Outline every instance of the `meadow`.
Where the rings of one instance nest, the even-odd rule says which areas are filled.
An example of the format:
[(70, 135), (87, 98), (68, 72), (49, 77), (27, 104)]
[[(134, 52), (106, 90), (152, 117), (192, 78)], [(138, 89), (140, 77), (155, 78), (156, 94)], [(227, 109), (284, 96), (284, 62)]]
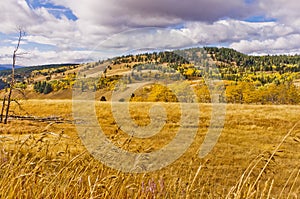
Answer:
[[(217, 143), (211, 152), (202, 159), (198, 157), (198, 152), (210, 125), (212, 108), (210, 104), (200, 104), (200, 114), (197, 134), (189, 149), (178, 159), (168, 166), (159, 170), (141, 174), (125, 173), (108, 167), (93, 157), (86, 149), (82, 143), (73, 120), (71, 100), (27, 100), (21, 102), (21, 108), (15, 104), (12, 109), (15, 115), (28, 116), (39, 118), (47, 117), (60, 118), (58, 122), (53, 121), (25, 120), (10, 119), (8, 125), (0, 124), (0, 198), (300, 198), (300, 124), (298, 124), (300, 113), (300, 105), (258, 105), (230, 104), (226, 105), (226, 114), (224, 127)], [(180, 106), (175, 103), (162, 103), (167, 113), (167, 122), (160, 133), (150, 138), (141, 139), (130, 136), (120, 129), (113, 117), (110, 102), (97, 102), (95, 108), (99, 123), (108, 138), (118, 147), (136, 153), (144, 152), (149, 153), (159, 149), (171, 141), (180, 127)], [(146, 125), (150, 123), (150, 118), (147, 110), (151, 107), (153, 103), (132, 102), (130, 108), (131, 115), (137, 125)]]

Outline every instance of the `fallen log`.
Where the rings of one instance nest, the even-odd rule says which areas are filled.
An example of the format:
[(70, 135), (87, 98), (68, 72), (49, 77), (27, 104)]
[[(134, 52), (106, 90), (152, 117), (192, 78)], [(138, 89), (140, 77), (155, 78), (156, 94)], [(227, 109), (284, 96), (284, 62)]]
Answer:
[(9, 117), (10, 119), (23, 120), (35, 121), (42, 122), (47, 122), (64, 123), (69, 123), (73, 124), (75, 122), (72, 120), (68, 120), (61, 117), (55, 116), (45, 117), (29, 116), (12, 115), (9, 115)]

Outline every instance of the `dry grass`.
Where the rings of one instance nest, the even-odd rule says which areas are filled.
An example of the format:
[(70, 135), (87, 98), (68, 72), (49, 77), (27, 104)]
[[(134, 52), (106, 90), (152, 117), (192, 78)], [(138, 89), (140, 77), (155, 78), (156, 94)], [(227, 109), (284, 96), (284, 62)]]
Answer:
[[(200, 108), (201, 113), (198, 133), (192, 145), (184, 155), (172, 164), (165, 168), (157, 171), (144, 174), (131, 174), (119, 172), (107, 167), (96, 160), (86, 151), (77, 135), (74, 124), (60, 124), (32, 121), (9, 121), (8, 125), (0, 124), (0, 198), (227, 198), (299, 198), (300, 188), (300, 125), (294, 126), (299, 120), (300, 112), (300, 106), (267, 106), (245, 105), (227, 105), (227, 110), (225, 126), (218, 142), (211, 153), (203, 159), (199, 159), (197, 154), (209, 126), (211, 106), (203, 104)], [(162, 132), (150, 139), (142, 139), (132, 138), (129, 143), (130, 137), (119, 129), (112, 117), (109, 103), (98, 103), (96, 107), (101, 126), (113, 143), (127, 150), (135, 152), (149, 152), (159, 149), (172, 139), (180, 125), (179, 116), (179, 107), (174, 104), (166, 104), (167, 116), (167, 122)], [(68, 119), (72, 119), (72, 105), (70, 100), (29, 100), (21, 103), (26, 112), (14, 107), (15, 114), (39, 116), (58, 116)], [(150, 103), (132, 103), (131, 112), (132, 116), (139, 125), (147, 125), (150, 120), (147, 113)]]

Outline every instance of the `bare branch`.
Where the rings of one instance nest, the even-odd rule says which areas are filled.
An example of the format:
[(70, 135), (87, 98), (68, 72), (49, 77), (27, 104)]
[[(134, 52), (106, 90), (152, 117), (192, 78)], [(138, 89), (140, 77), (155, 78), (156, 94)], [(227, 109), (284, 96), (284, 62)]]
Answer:
[(26, 52), (21, 52), (23, 53), (16, 53), (17, 58), (18, 57), (24, 55), (28, 55), (30, 53)]
[(21, 94), (24, 98), (24, 99), (28, 99), (27, 98), (25, 94), (21, 89), (17, 88), (15, 88), (16, 91)]
[(18, 50), (19, 49), (22, 38), (25, 36), (25, 31), (21, 30), (23, 29), (19, 27), (18, 30), (19, 33), (17, 45), (14, 51), (14, 53), (15, 55)]
[(25, 112), (27, 115), (28, 113), (16, 99), (15, 99), (11, 101), (14, 102), (18, 105), (18, 106), (20, 110)]

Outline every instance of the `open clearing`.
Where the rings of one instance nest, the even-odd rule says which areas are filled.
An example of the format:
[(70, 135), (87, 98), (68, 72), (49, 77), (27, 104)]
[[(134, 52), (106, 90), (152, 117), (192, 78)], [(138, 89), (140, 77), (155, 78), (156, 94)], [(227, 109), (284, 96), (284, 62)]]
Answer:
[[(300, 119), (300, 106), (276, 105), (226, 105), (226, 115), (224, 128), (218, 142), (211, 152), (203, 159), (198, 158), (198, 151), (209, 127), (211, 116), (211, 106), (207, 104), (200, 104), (200, 115), (197, 135), (191, 146), (184, 155), (172, 164), (160, 170), (143, 174), (133, 174), (119, 172), (104, 165), (95, 159), (88, 153), (78, 137), (75, 125), (67, 121), (72, 121), (72, 100), (30, 100), (21, 102), (23, 110), (16, 106), (13, 109), (15, 115), (40, 117), (61, 117), (61, 122), (44, 122), (33, 120), (10, 120), (8, 125), (0, 124), (0, 198), (227, 198), (272, 198), (299, 198), (300, 188), (300, 125), (297, 125), (284, 141), (278, 150), (275, 150), (287, 134)], [(126, 150), (137, 153), (143, 152), (148, 153), (158, 150), (172, 140), (180, 125), (180, 109), (178, 104), (167, 103), (163, 105), (167, 113), (167, 122), (160, 133), (150, 138), (143, 139), (131, 137), (120, 129), (112, 116), (111, 103), (97, 102), (95, 109), (101, 126), (107, 137), (117, 146)], [(147, 125), (150, 121), (148, 111), (152, 103), (132, 103), (130, 111), (132, 117), (138, 125)]]

